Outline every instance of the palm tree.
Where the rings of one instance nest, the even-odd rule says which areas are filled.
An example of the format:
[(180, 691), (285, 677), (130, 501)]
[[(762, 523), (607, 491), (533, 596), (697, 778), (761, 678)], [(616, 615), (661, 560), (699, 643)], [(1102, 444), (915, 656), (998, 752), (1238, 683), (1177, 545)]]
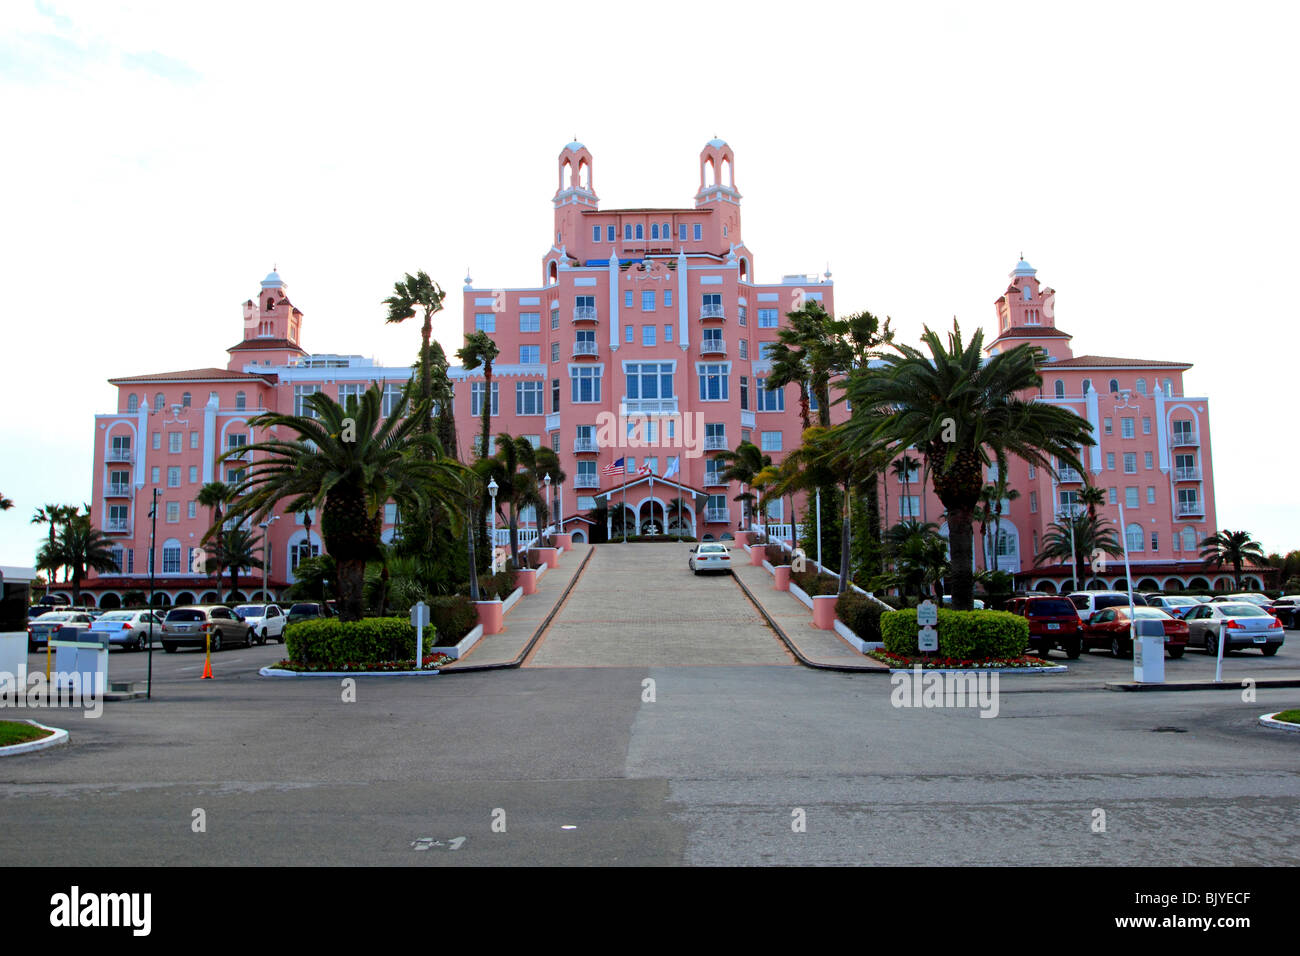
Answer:
[(687, 503), (681, 496), (670, 499), (665, 510), (666, 528), (665, 533), (673, 533), (670, 529), (676, 525), (679, 534), (686, 527), (685, 522), (689, 513)]
[[(1066, 517), (1065, 522), (1058, 521), (1048, 525), (1035, 563), (1040, 564), (1049, 559), (1072, 563), (1077, 578), (1088, 569), (1090, 557), (1099, 550), (1114, 557), (1122, 557), (1124, 552), (1115, 530), (1106, 517), (1094, 517), (1085, 512)], [(1075, 580), (1074, 585), (1077, 590), (1083, 586), (1080, 580)], [(1073, 523), (1073, 537), (1070, 531)], [(1073, 539), (1073, 554), (1071, 549)]]
[(298, 436), (292, 439), (274, 437), (241, 449), (261, 453), (236, 491), (241, 495), (231, 506), (229, 516), (262, 521), (282, 500), (289, 499), (286, 509), (289, 513), (321, 507), (321, 534), (326, 550), (337, 561), (340, 616), (344, 621), (359, 620), (363, 609), (365, 565), (380, 549), (384, 505), (391, 500), (406, 513), (432, 502), (444, 507), (449, 521), (459, 530), (459, 516), (474, 489), (466, 468), (443, 453), (435, 435), (421, 432), (421, 422), (429, 413), (422, 403), (407, 418), (405, 394), (387, 418), (381, 416), (382, 393), (376, 384), (357, 399), (349, 399), (346, 409), (321, 392), (306, 398), (309, 415), (295, 416), (273, 413), (258, 415), (248, 423), (256, 429), (282, 429)]
[(0, 511), (10, 510), (14, 505), (13, 501), (1, 493), (0, 494)]
[(1087, 510), (1090, 517), (1097, 518), (1097, 508), (1106, 502), (1106, 494), (1103, 489), (1088, 482), (1081, 491), (1077, 493), (1076, 501), (1087, 506)]
[[(383, 301), (390, 308), (385, 322), (395, 325), (422, 313), (423, 321), (421, 333), (422, 341), (419, 365), (419, 397), (426, 409), (431, 410), (435, 401), (433, 375), (433, 357), (431, 351), (432, 315), (441, 310), (444, 294), (440, 287), (423, 270), (414, 275), (408, 274), (394, 285), (394, 294)], [(432, 419), (426, 414), (421, 423), (421, 431), (426, 434), (432, 431)]]
[(480, 446), (478, 450), (478, 457), (488, 457), (491, 422), (491, 397), (493, 377), (493, 365), (500, 352), (496, 344), (486, 332), (478, 331), (465, 335), (465, 345), (457, 351), (457, 355), (466, 371), (472, 371), (482, 366), (484, 370), (484, 385), (481, 416)]
[[(76, 505), (47, 504), (36, 509), (31, 520), (32, 524), (49, 524), (48, 551), (48, 556), (51, 560), (56, 553), (55, 540), (60, 528), (66, 525), (77, 513)], [(60, 565), (44, 566), (38, 561), (38, 569), (50, 571), (46, 584), (46, 595), (48, 595), (49, 583), (54, 580), (55, 573)]]
[(1231, 531), (1226, 529), (1204, 539), (1201, 543), (1200, 557), (1211, 567), (1220, 568), (1226, 563), (1233, 567), (1235, 589), (1240, 592), (1242, 569), (1248, 559), (1262, 565), (1267, 562), (1262, 546), (1245, 531)]
[(260, 557), (262, 542), (260, 536), (255, 537), (250, 528), (236, 527), (225, 532), (223, 539), (223, 559), (230, 576), (230, 599), (235, 600), (234, 594), (238, 592), (240, 571), (245, 568), (261, 568), (263, 563)]
[(932, 485), (948, 512), (954, 608), (969, 611), (973, 606), (973, 522), (983, 486), (983, 468), (995, 458), (1012, 455), (1050, 469), (1053, 456), (1082, 471), (1076, 449), (1094, 443), (1089, 422), (1066, 409), (1020, 397), (1027, 394), (1036, 396), (1042, 381), (1037, 369), (1042, 350), (1024, 344), (984, 359), (982, 330), (965, 343), (955, 320), (946, 346), (928, 326), (921, 339), (931, 352), (929, 356), (910, 346), (891, 344), (896, 353), (886, 356), (878, 368), (859, 368), (853, 373), (847, 392), (853, 407), (852, 417), (843, 426), (850, 451), (867, 451), (881, 441), (922, 448), (931, 466)]
[[(749, 442), (742, 442), (733, 451), (720, 453), (717, 457), (728, 464), (721, 476), (724, 481), (737, 482), (753, 488), (755, 476), (772, 463), (771, 457), (762, 453), (758, 447)], [(746, 510), (746, 524), (752, 520), (753, 513), (749, 506), (754, 497), (753, 493), (746, 492), (736, 496), (733, 500), (741, 501)], [(761, 501), (758, 508), (761, 515)]]
[(558, 489), (567, 479), (566, 473), (562, 470), (558, 454), (550, 446), (542, 445), (525, 454), (524, 465), (527, 470), (531, 481), (538, 491), (538, 525), (539, 529), (551, 525), (553, 517), (555, 522), (556, 533), (560, 533), (563, 515), (551, 516), (551, 507), (554, 502), (547, 500), (547, 488), (545, 478), (549, 475), (551, 479), (551, 494), (553, 499), (558, 496)]
[(476, 468), (483, 482), (495, 480), (498, 486), (496, 500), (499, 512), (502, 505), (507, 508), (506, 516), (510, 539), (511, 559), (515, 566), (519, 567), (518, 542), (518, 512), (530, 506), (534, 508), (540, 519), (546, 508), (543, 489), (536, 476), (536, 450), (526, 437), (512, 436), (505, 432), (498, 434), (496, 454), (492, 458), (481, 459)]
[(889, 552), (896, 562), (896, 571), (889, 576), (890, 582), (904, 594), (913, 591), (920, 598), (926, 586), (941, 578), (947, 563), (946, 543), (938, 532), (938, 527), (931, 523), (910, 520), (901, 522), (889, 529), (886, 536)]
[[(920, 463), (918, 459), (912, 457), (905, 452), (902, 456), (893, 462), (889, 470), (896, 478), (900, 479), (904, 487), (904, 498), (910, 502), (910, 474), (915, 471)], [(900, 516), (914, 520), (918, 517), (915, 513), (904, 516), (900, 505)], [(886, 490), (889, 485), (886, 481)], [(887, 523), (887, 511), (886, 513), (886, 525)]]
[(70, 570), (74, 606), (80, 606), (80, 585), (87, 571), (108, 572), (119, 570), (112, 541), (92, 524), (89, 514), (73, 514), (62, 526), (52, 542), (43, 545), (38, 553), (38, 568), (64, 567)]
[(215, 574), (214, 586), (219, 590), (220, 579), (225, 569), (224, 546), (223, 507), (234, 499), (234, 486), (220, 481), (211, 481), (202, 486), (196, 498), (198, 505), (212, 508), (212, 521), (210, 527), (216, 536), (216, 552), (209, 561), (211, 571)]

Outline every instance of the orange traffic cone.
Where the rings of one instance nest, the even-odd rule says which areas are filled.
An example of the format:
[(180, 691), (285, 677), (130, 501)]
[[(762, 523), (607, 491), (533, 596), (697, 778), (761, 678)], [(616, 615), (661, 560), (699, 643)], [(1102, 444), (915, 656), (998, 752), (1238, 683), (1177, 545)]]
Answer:
[(205, 642), (205, 664), (203, 673), (200, 679), (214, 679), (211, 666), (210, 635)]

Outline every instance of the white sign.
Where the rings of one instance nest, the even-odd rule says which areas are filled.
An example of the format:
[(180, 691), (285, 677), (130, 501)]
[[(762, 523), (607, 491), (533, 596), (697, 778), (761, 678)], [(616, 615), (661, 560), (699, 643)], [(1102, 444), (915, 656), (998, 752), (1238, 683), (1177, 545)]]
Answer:
[(927, 600), (919, 605), (917, 609), (917, 619), (918, 625), (923, 627), (930, 626), (936, 626), (938, 622), (938, 609), (933, 601)]
[(932, 652), (938, 650), (938, 640), (937, 631), (931, 626), (928, 625), (921, 628), (918, 635), (918, 649), (922, 652)]
[(424, 601), (420, 601), (410, 609), (410, 622), (412, 626), (421, 627), (429, 624), (430, 620), (430, 609)]

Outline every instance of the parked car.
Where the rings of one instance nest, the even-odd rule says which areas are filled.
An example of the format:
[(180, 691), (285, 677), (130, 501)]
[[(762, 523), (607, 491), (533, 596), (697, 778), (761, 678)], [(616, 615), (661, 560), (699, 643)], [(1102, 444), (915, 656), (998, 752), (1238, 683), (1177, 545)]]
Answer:
[(48, 644), (50, 639), (60, 639), (71, 640), (78, 636), (77, 632), (89, 629), (92, 623), (92, 617), (84, 611), (59, 610), (46, 612), (28, 623), (28, 650), (33, 651)]
[(336, 616), (334, 611), (327, 602), (300, 602), (292, 605), (286, 616), (286, 626), (291, 625), (299, 621)]
[[(1122, 605), (1127, 607), (1130, 603), (1129, 595), (1125, 592), (1098, 590), (1087, 590), (1069, 593), (1068, 598), (1073, 604), (1082, 623), (1086, 626), (1096, 613), (1103, 609)], [(1133, 596), (1133, 605), (1138, 606), (1146, 606), (1146, 599), (1136, 592)]]
[(256, 631), (258, 644), (265, 644), (268, 639), (274, 639), (281, 643), (284, 643), (284, 632), (287, 621), (286, 615), (277, 604), (246, 604), (234, 607), (235, 614)]
[(688, 566), (697, 576), (703, 571), (716, 571), (731, 572), (731, 561), (729, 551), (726, 545), (718, 543), (703, 543), (690, 549), (690, 555), (688, 559)]
[(1183, 656), (1188, 643), (1189, 628), (1186, 622), (1175, 618), (1159, 608), (1140, 606), (1132, 607), (1133, 618), (1130, 618), (1130, 609), (1126, 601), (1124, 605), (1107, 607), (1098, 611), (1084, 628), (1083, 640), (1086, 647), (1109, 647), (1113, 656), (1120, 658), (1130, 658), (1133, 652), (1131, 622), (1145, 620), (1158, 620), (1162, 622), (1165, 636), (1165, 648), (1171, 658), (1179, 658)]
[(1292, 628), (1300, 627), (1300, 595), (1284, 595), (1273, 601), (1273, 612), (1283, 623), (1285, 627)]
[(1272, 614), (1273, 610), (1273, 601), (1264, 594), (1254, 593), (1241, 593), (1221, 595), (1216, 595), (1211, 599), (1211, 603), (1231, 603), (1235, 604), (1246, 603), (1253, 604)]
[(1236, 603), (1215, 602), (1191, 610), (1185, 619), (1190, 629), (1189, 641), (1191, 645), (1204, 648), (1207, 654), (1217, 655), (1220, 632), (1225, 636), (1224, 654), (1238, 648), (1257, 647), (1264, 656), (1273, 656), (1284, 642), (1285, 630), (1280, 620), (1253, 603), (1244, 602)]
[(128, 649), (140, 651), (147, 649), (161, 633), (163, 623), (156, 613), (146, 609), (120, 610), (107, 611), (98, 619), (94, 621), (89, 629), (91, 633), (107, 633), (110, 645), (121, 645)]
[[(973, 599), (972, 610), (984, 610), (986, 606), (984, 601), (978, 598)], [(942, 606), (946, 608), (951, 608), (952, 604), (952, 595), (946, 594), (942, 596)]]
[(1191, 597), (1179, 595), (1145, 595), (1147, 606), (1156, 607), (1176, 618), (1181, 619), (1191, 608), (1199, 606), (1200, 602)]
[(183, 646), (205, 647), (209, 639), (211, 650), (215, 653), (231, 643), (243, 643), (251, 647), (255, 639), (255, 631), (236, 616), (232, 610), (222, 605), (194, 605), (170, 609), (163, 623), (161, 637), (164, 650), (170, 654)]
[(1065, 598), (1049, 596), (1027, 596), (1009, 600), (1006, 610), (1026, 618), (1029, 625), (1029, 639), (1030, 649), (1035, 650), (1041, 658), (1046, 658), (1052, 648), (1058, 648), (1065, 652), (1069, 659), (1078, 659), (1082, 650), (1082, 626), (1073, 603)]

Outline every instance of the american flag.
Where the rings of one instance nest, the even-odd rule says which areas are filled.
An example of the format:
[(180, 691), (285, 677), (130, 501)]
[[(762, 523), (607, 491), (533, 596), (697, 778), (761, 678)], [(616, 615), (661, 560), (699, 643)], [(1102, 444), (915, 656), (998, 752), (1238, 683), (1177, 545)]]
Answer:
[(606, 477), (612, 477), (621, 476), (625, 474), (624, 463), (625, 459), (621, 457), (610, 465), (601, 466), (601, 474)]

